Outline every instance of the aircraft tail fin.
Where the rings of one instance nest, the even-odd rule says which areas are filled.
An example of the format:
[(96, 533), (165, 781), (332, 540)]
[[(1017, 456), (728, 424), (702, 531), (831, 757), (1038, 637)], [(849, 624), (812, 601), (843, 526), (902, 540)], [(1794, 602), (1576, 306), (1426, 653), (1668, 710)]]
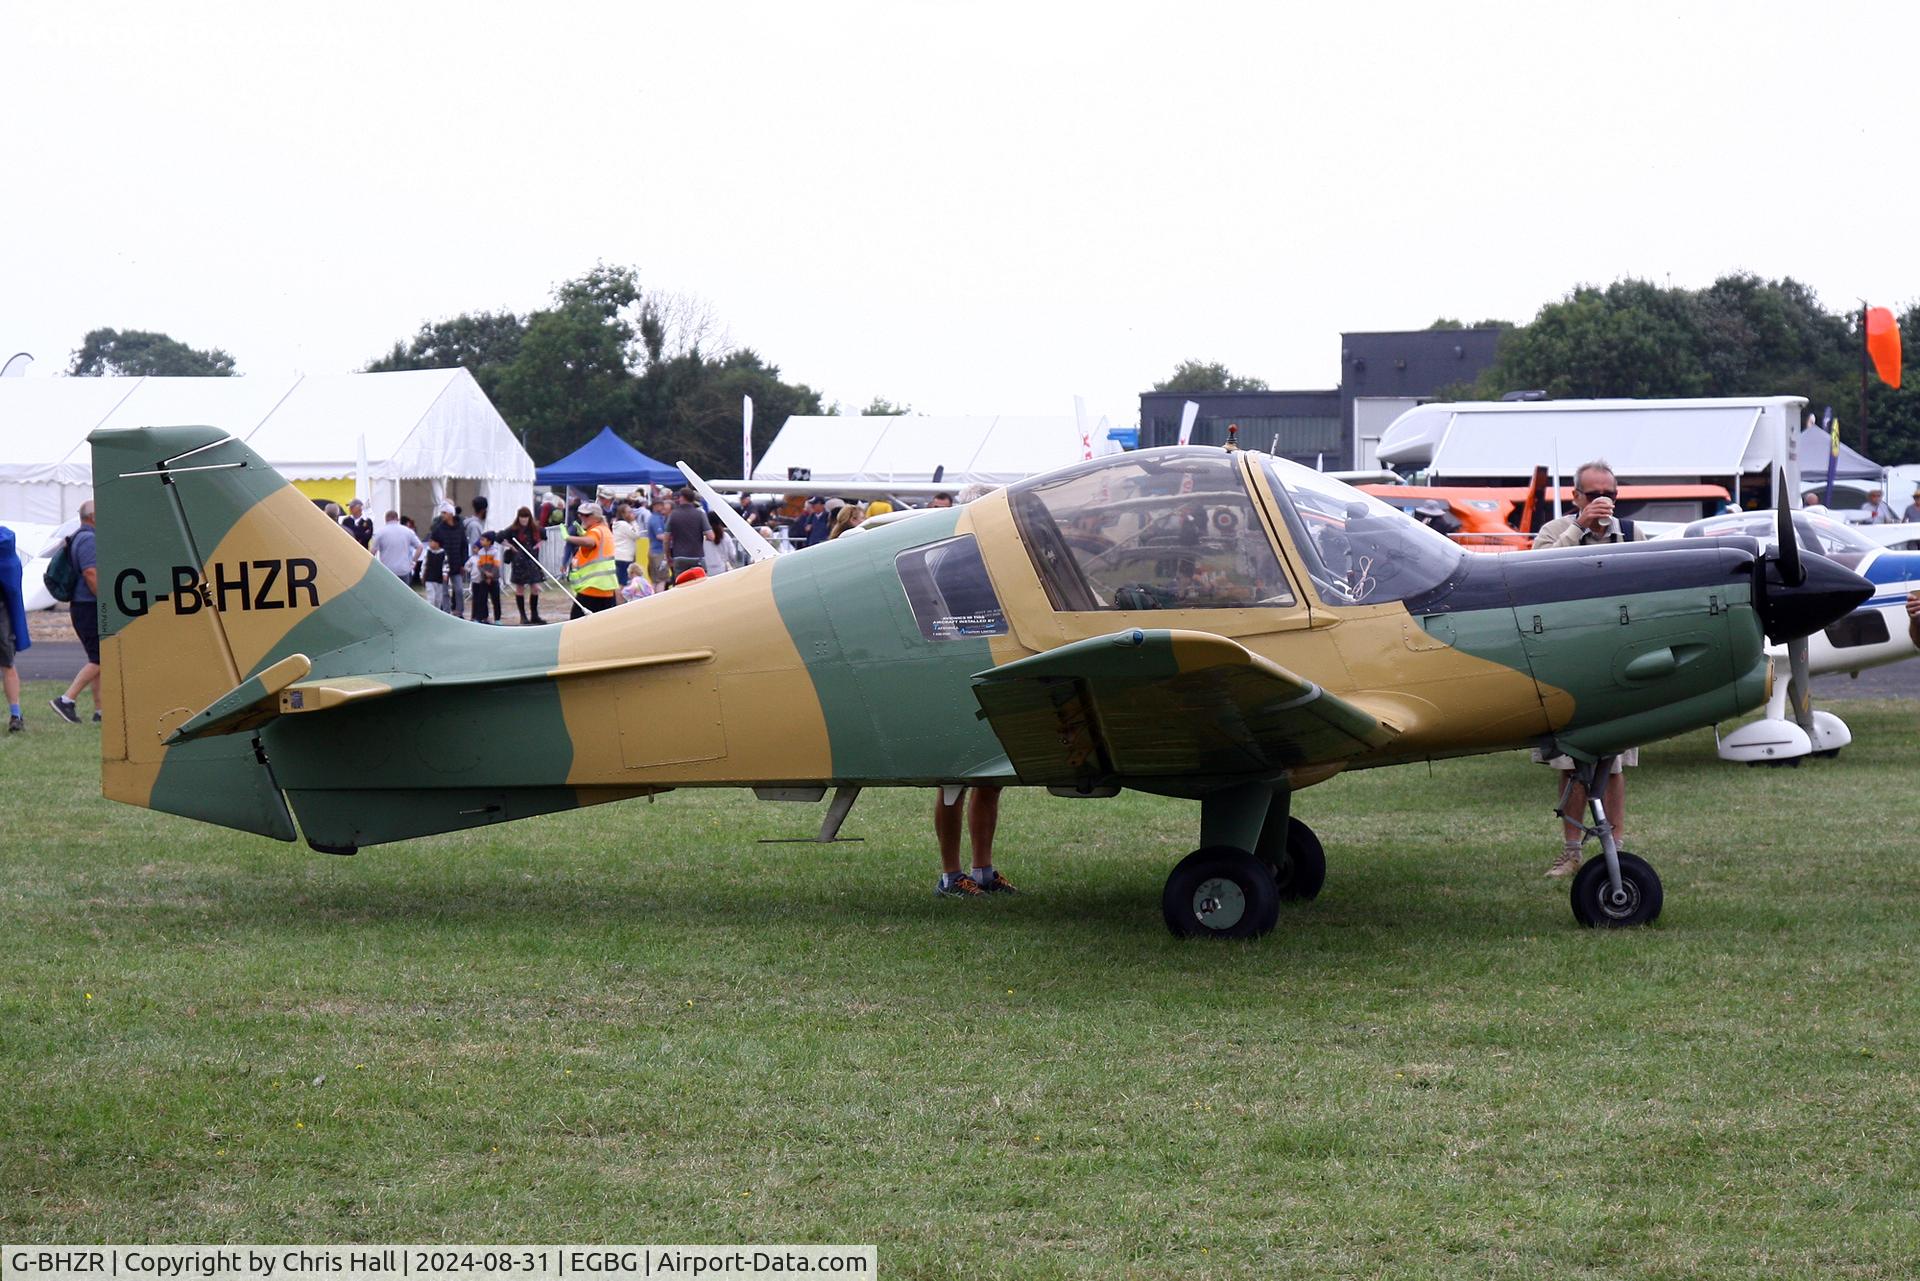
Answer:
[(294, 824), (257, 735), (238, 733), (166, 745), (176, 728), (232, 690), (293, 658), (352, 653), (335, 667), (390, 668), (396, 630), (459, 624), (430, 607), (245, 445), (216, 427), (169, 427), (95, 431), (92, 436), (103, 679), (103, 789), (109, 798), (292, 841)]

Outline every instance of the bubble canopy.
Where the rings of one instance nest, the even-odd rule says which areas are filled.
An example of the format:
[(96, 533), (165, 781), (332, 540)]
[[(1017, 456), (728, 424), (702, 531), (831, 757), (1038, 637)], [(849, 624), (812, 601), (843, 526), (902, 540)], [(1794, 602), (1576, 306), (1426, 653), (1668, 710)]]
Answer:
[(1385, 502), (1340, 481), (1287, 460), (1257, 454), (1257, 465), (1264, 469), (1280, 503), (1294, 541), (1323, 600), (1331, 604), (1371, 604), (1401, 600), (1428, 593), (1449, 579), (1467, 552), (1432, 528), (1408, 517)]
[(1266, 505), (1249, 490), (1241, 459), (1265, 472), (1305, 567), (1324, 603), (1343, 605), (1384, 602), (1429, 591), (1447, 578), (1464, 553), (1445, 538), (1347, 485), (1280, 459), (1207, 447), (1185, 447), (1118, 454), (1010, 486), (1008, 496), (1018, 530), (1055, 609), (1069, 611), (1291, 607), (1300, 603), (1269, 534)]

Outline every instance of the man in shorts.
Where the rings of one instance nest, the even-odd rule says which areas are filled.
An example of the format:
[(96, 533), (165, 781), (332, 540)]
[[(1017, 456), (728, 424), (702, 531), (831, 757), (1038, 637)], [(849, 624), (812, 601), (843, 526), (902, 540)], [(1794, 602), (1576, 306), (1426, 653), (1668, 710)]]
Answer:
[[(1631, 521), (1614, 515), (1618, 486), (1612, 468), (1602, 458), (1584, 464), (1575, 472), (1575, 512), (1547, 523), (1534, 538), (1533, 550), (1566, 547), (1604, 545), (1637, 540), (1641, 535)], [(1617, 842), (1624, 843), (1624, 768), (1638, 765), (1638, 748), (1629, 748), (1615, 757), (1601, 799)], [(1550, 765), (1561, 772), (1562, 791), (1569, 798), (1564, 814), (1583, 817), (1587, 802), (1587, 790), (1574, 780), (1575, 763), (1566, 756), (1547, 757), (1539, 748), (1533, 749), (1533, 761)], [(1570, 818), (1563, 821), (1563, 848), (1544, 875), (1561, 878), (1578, 870), (1585, 838), (1585, 825)]]
[[(1581, 864), (1586, 832), (1584, 824), (1576, 820), (1584, 817), (1588, 798), (1586, 789), (1576, 780), (1574, 762), (1567, 756), (1548, 757), (1540, 748), (1533, 748), (1531, 757), (1535, 763), (1548, 764), (1560, 772), (1560, 783), (1568, 801), (1563, 809), (1563, 849), (1545, 872), (1546, 877), (1559, 878), (1576, 872)], [(1601, 799), (1617, 845), (1624, 848), (1626, 838), (1624, 824), (1624, 768), (1638, 765), (1638, 747), (1625, 749), (1613, 758), (1611, 770), (1602, 790)]]
[[(992, 849), (998, 818), (1001, 787), (992, 785), (958, 788), (949, 803), (947, 788), (936, 791), (934, 825), (942, 870), (934, 891), (938, 897), (966, 898), (1015, 893), (1015, 887), (994, 868)], [(960, 849), (963, 824), (969, 839), (972, 857), (972, 872), (961, 870)]]
[(86, 660), (65, 694), (50, 701), (50, 706), (62, 720), (75, 725), (82, 723), (75, 700), (83, 688), (91, 688), (94, 705), (92, 719), (96, 724), (101, 720), (98, 612), (98, 579), (95, 528), (95, 505), (91, 499), (81, 503), (79, 511), (81, 526), (71, 540), (71, 559), (78, 576), (70, 608), (72, 626), (84, 649)]

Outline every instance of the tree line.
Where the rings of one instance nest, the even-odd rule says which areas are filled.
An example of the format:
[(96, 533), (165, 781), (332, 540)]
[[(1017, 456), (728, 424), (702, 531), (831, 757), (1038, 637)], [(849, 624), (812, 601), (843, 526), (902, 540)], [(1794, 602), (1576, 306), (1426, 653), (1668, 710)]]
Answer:
[[(642, 289), (633, 267), (600, 265), (554, 289), (550, 305), (524, 314), (481, 311), (423, 323), (413, 335), (363, 366), (366, 372), (466, 367), (538, 463), (551, 462), (586, 443), (605, 426), (664, 462), (684, 459), (705, 475), (731, 475), (740, 469), (742, 397), (754, 399), (754, 451), (758, 458), (789, 415), (823, 413), (821, 393), (803, 383), (785, 381), (779, 368), (750, 348), (733, 346), (713, 309), (694, 296)], [(163, 333), (101, 329), (88, 333), (67, 371), (76, 376), (228, 376), (238, 373), (233, 356), (221, 349), (195, 350)], [(877, 397), (863, 412), (892, 414), (910, 410)]]
[[(753, 397), (756, 458), (789, 415), (823, 413), (820, 392), (782, 378), (780, 369), (751, 348), (733, 347), (712, 309), (692, 296), (642, 290), (634, 268), (602, 264), (554, 289), (551, 305), (528, 313), (474, 312), (430, 322), (364, 367), (369, 371), (465, 366), (540, 463), (568, 454), (608, 424), (642, 449), (669, 462), (684, 458), (705, 474), (728, 474), (738, 469), (741, 397)], [(1859, 445), (1861, 311), (1830, 312), (1810, 288), (1790, 278), (1771, 280), (1740, 272), (1693, 290), (1626, 278), (1604, 287), (1582, 285), (1542, 307), (1530, 323), (1478, 322), (1503, 329), (1494, 363), (1474, 382), (1441, 389), (1445, 399), (1495, 399), (1510, 391), (1539, 390), (1554, 398), (1804, 395), (1816, 414), (1831, 405), (1849, 444)], [(100, 329), (89, 333), (69, 366), (72, 374), (232, 375), (235, 359), (220, 348), (197, 350), (160, 333)], [(1868, 376), (1868, 455), (1885, 464), (1920, 462), (1920, 375), (1897, 390)], [(1158, 391), (1264, 390), (1265, 382), (1215, 363), (1188, 359), (1153, 388)], [(1904, 351), (1920, 366), (1920, 304), (1898, 313)], [(876, 398), (863, 413), (905, 413), (910, 408)], [(1457, 320), (1440, 319), (1433, 328), (1462, 328)]]
[(822, 413), (822, 396), (809, 385), (782, 380), (780, 369), (750, 348), (732, 346), (711, 307), (688, 295), (643, 291), (633, 267), (601, 265), (555, 288), (551, 306), (525, 314), (480, 311), (422, 324), (414, 336), (365, 366), (367, 372), (466, 366), (538, 463), (550, 462), (578, 448), (607, 425), (641, 450), (670, 463), (683, 459), (706, 476), (732, 475), (740, 469), (742, 398), (754, 399), (754, 454), (758, 458), (789, 415)]
[[(1502, 328), (1494, 363), (1475, 380), (1439, 390), (1441, 399), (1495, 399), (1514, 391), (1544, 391), (1551, 399), (1804, 395), (1816, 416), (1830, 407), (1841, 423), (1843, 441), (1859, 447), (1863, 318), (1858, 307), (1836, 313), (1824, 307), (1812, 289), (1790, 278), (1765, 280), (1748, 272), (1724, 276), (1701, 290), (1659, 285), (1627, 278), (1604, 287), (1584, 285), (1543, 306), (1528, 325), (1491, 320), (1472, 326)], [(1869, 372), (1866, 396), (1869, 457), (1885, 465), (1920, 461), (1920, 375), (1919, 371), (1896, 390)], [(1234, 374), (1218, 363), (1187, 360), (1154, 391), (1228, 391), (1265, 389), (1261, 379)], [(1896, 312), (1906, 364), (1920, 368), (1920, 304)], [(1431, 329), (1460, 329), (1461, 321), (1442, 318)]]
[[(1491, 398), (1512, 390), (1539, 389), (1554, 397), (1690, 397), (1802, 395), (1817, 416), (1830, 407), (1842, 425), (1842, 439), (1859, 446), (1864, 316), (1858, 306), (1837, 313), (1827, 309), (1810, 288), (1792, 279), (1768, 280), (1743, 273), (1722, 277), (1703, 289), (1675, 288), (1629, 278), (1605, 287), (1583, 286), (1542, 309), (1532, 322), (1503, 333), (1494, 364), (1466, 390), (1475, 398)], [(1920, 387), (1907, 377), (1899, 389), (1887, 385), (1869, 370), (1866, 382), (1867, 454), (1884, 465), (1920, 461)], [(1920, 362), (1920, 304), (1895, 313), (1908, 363)]]

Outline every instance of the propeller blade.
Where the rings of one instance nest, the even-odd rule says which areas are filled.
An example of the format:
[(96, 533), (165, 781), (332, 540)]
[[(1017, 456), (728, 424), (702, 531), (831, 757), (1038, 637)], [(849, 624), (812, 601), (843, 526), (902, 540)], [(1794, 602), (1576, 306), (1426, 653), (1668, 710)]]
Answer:
[(1809, 657), (1809, 641), (1804, 635), (1789, 642), (1788, 647), (1790, 678), (1788, 691), (1789, 711), (1792, 719), (1808, 732), (1812, 732)]
[(1184, 446), (1189, 443), (1191, 435), (1199, 409), (1197, 402), (1185, 401), (1183, 407), (1178, 444)]
[(1805, 569), (1802, 563), (1788, 497), (1786, 472), (1779, 468), (1776, 479), (1778, 562), (1781, 582), (1788, 587), (1799, 587), (1805, 580)]

